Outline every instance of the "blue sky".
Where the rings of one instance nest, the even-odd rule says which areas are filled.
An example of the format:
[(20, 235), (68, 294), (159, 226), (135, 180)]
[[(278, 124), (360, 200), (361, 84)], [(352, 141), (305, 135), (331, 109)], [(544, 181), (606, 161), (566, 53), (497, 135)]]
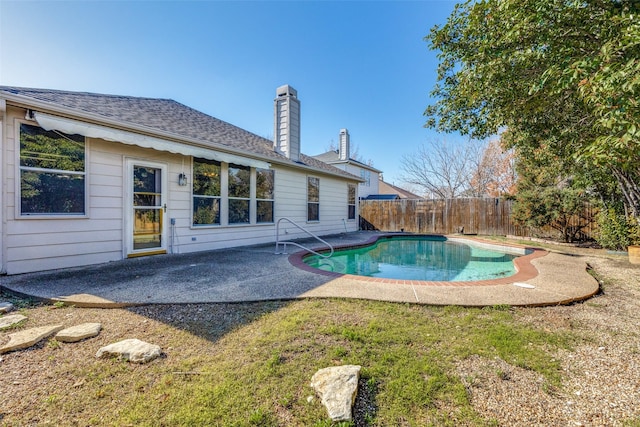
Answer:
[(336, 142), (340, 128), (347, 128), (360, 156), (382, 170), (386, 181), (401, 185), (400, 163), (403, 155), (415, 153), (420, 145), (431, 139), (456, 140), (456, 136), (441, 136), (423, 127), (423, 113), (436, 78), (437, 57), (423, 39), (433, 25), (445, 23), (456, 2), (452, 1), (129, 1), (60, 1), (0, 0), (0, 84), (8, 85), (172, 99), (270, 139), (273, 133), (273, 101), (277, 86), (289, 84), (298, 91), (302, 117), (302, 152), (311, 155), (320, 154)]

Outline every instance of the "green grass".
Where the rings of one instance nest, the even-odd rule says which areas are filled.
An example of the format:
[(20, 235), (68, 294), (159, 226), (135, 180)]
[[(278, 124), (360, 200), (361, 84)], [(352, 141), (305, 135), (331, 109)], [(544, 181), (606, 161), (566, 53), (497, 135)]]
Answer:
[[(293, 302), (276, 311), (270, 312), (231, 332), (217, 342), (208, 344), (213, 351), (175, 360), (154, 361), (143, 376), (136, 372), (145, 370), (114, 361), (108, 362), (109, 369), (97, 364), (94, 371), (85, 373), (100, 393), (96, 400), (119, 398), (118, 410), (103, 415), (102, 423), (122, 425), (186, 425), (263, 426), (288, 425), (329, 426), (325, 410), (316, 397), (310, 404), (307, 398), (314, 394), (309, 385), (311, 376), (320, 368), (340, 364), (358, 364), (376, 409), (364, 417), (370, 425), (495, 425), (474, 412), (465, 388), (455, 371), (456, 362), (475, 354), (488, 358), (500, 357), (510, 364), (541, 373), (551, 388), (561, 387), (561, 370), (551, 355), (557, 348), (569, 348), (576, 338), (567, 333), (542, 331), (521, 325), (508, 307), (473, 309), (450, 307), (444, 308), (362, 301), (315, 300)], [(119, 393), (125, 380), (139, 383), (125, 399)], [(176, 331), (176, 346), (188, 344), (190, 337), (187, 331)]]

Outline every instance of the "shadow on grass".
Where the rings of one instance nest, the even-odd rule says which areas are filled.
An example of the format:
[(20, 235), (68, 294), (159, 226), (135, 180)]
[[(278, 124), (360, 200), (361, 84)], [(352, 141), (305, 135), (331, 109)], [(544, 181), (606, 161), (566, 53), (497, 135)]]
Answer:
[(225, 335), (252, 322), (262, 316), (286, 307), (291, 301), (268, 301), (264, 302), (240, 303), (213, 303), (191, 304), (160, 304), (130, 307), (125, 310), (154, 320), (184, 331), (212, 342), (216, 342)]
[(353, 425), (356, 427), (364, 427), (372, 425), (378, 410), (376, 398), (377, 394), (377, 384), (370, 379), (364, 378), (359, 378), (358, 389), (353, 409)]

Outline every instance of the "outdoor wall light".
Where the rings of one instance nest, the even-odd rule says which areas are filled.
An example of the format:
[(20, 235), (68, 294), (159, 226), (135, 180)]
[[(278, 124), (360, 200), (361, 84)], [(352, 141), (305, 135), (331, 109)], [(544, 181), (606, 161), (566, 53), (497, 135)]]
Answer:
[(178, 177), (178, 184), (181, 186), (186, 186), (187, 184), (187, 177), (184, 173), (180, 173)]

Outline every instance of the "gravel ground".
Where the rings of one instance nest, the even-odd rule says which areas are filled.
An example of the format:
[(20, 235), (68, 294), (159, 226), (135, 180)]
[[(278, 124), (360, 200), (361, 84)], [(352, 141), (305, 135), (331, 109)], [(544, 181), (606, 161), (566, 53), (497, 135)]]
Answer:
[(508, 364), (500, 359), (490, 360), (474, 357), (462, 361), (458, 366), (458, 371), (472, 397), (473, 407), (483, 415), (497, 419), (503, 426), (616, 426), (636, 420), (633, 425), (640, 425), (640, 334), (640, 266), (633, 266), (624, 260), (590, 256), (585, 256), (585, 260), (604, 282), (603, 293), (585, 302), (569, 306), (517, 309), (518, 314), (523, 322), (552, 330), (567, 330), (588, 338), (588, 344), (557, 354), (556, 358), (560, 361), (564, 372), (562, 390), (548, 390), (542, 377), (532, 372)]
[[(562, 388), (552, 390), (537, 373), (513, 366), (500, 359), (487, 360), (480, 357), (472, 357), (458, 363), (457, 370), (470, 395), (474, 408), (487, 419), (496, 419), (501, 426), (603, 426), (640, 425), (640, 334), (640, 266), (633, 266), (621, 258), (596, 256), (593, 251), (584, 251), (582, 256), (604, 282), (601, 294), (585, 302), (568, 306), (513, 309), (521, 321), (541, 328), (570, 331), (588, 339), (570, 351), (564, 350), (555, 355), (564, 372)], [(96, 348), (133, 334), (163, 347), (171, 343), (167, 332), (173, 327), (189, 330), (211, 342), (258, 315), (278, 308), (278, 303), (257, 304), (216, 304), (215, 311), (196, 304), (173, 306), (147, 306), (125, 310), (73, 309), (56, 309), (51, 306), (26, 307), (30, 326), (58, 323), (68, 325), (96, 321), (108, 325), (98, 337), (86, 342), (54, 348), (46, 342), (26, 351), (8, 353), (0, 357), (0, 425), (13, 425), (13, 420), (20, 420), (26, 425), (38, 425), (37, 405), (55, 390), (72, 394), (79, 385), (51, 374), (50, 369), (52, 354), (59, 360), (70, 359), (92, 363)], [(0, 333), (0, 344), (7, 340), (8, 330)], [(368, 412), (362, 406), (357, 411)]]

